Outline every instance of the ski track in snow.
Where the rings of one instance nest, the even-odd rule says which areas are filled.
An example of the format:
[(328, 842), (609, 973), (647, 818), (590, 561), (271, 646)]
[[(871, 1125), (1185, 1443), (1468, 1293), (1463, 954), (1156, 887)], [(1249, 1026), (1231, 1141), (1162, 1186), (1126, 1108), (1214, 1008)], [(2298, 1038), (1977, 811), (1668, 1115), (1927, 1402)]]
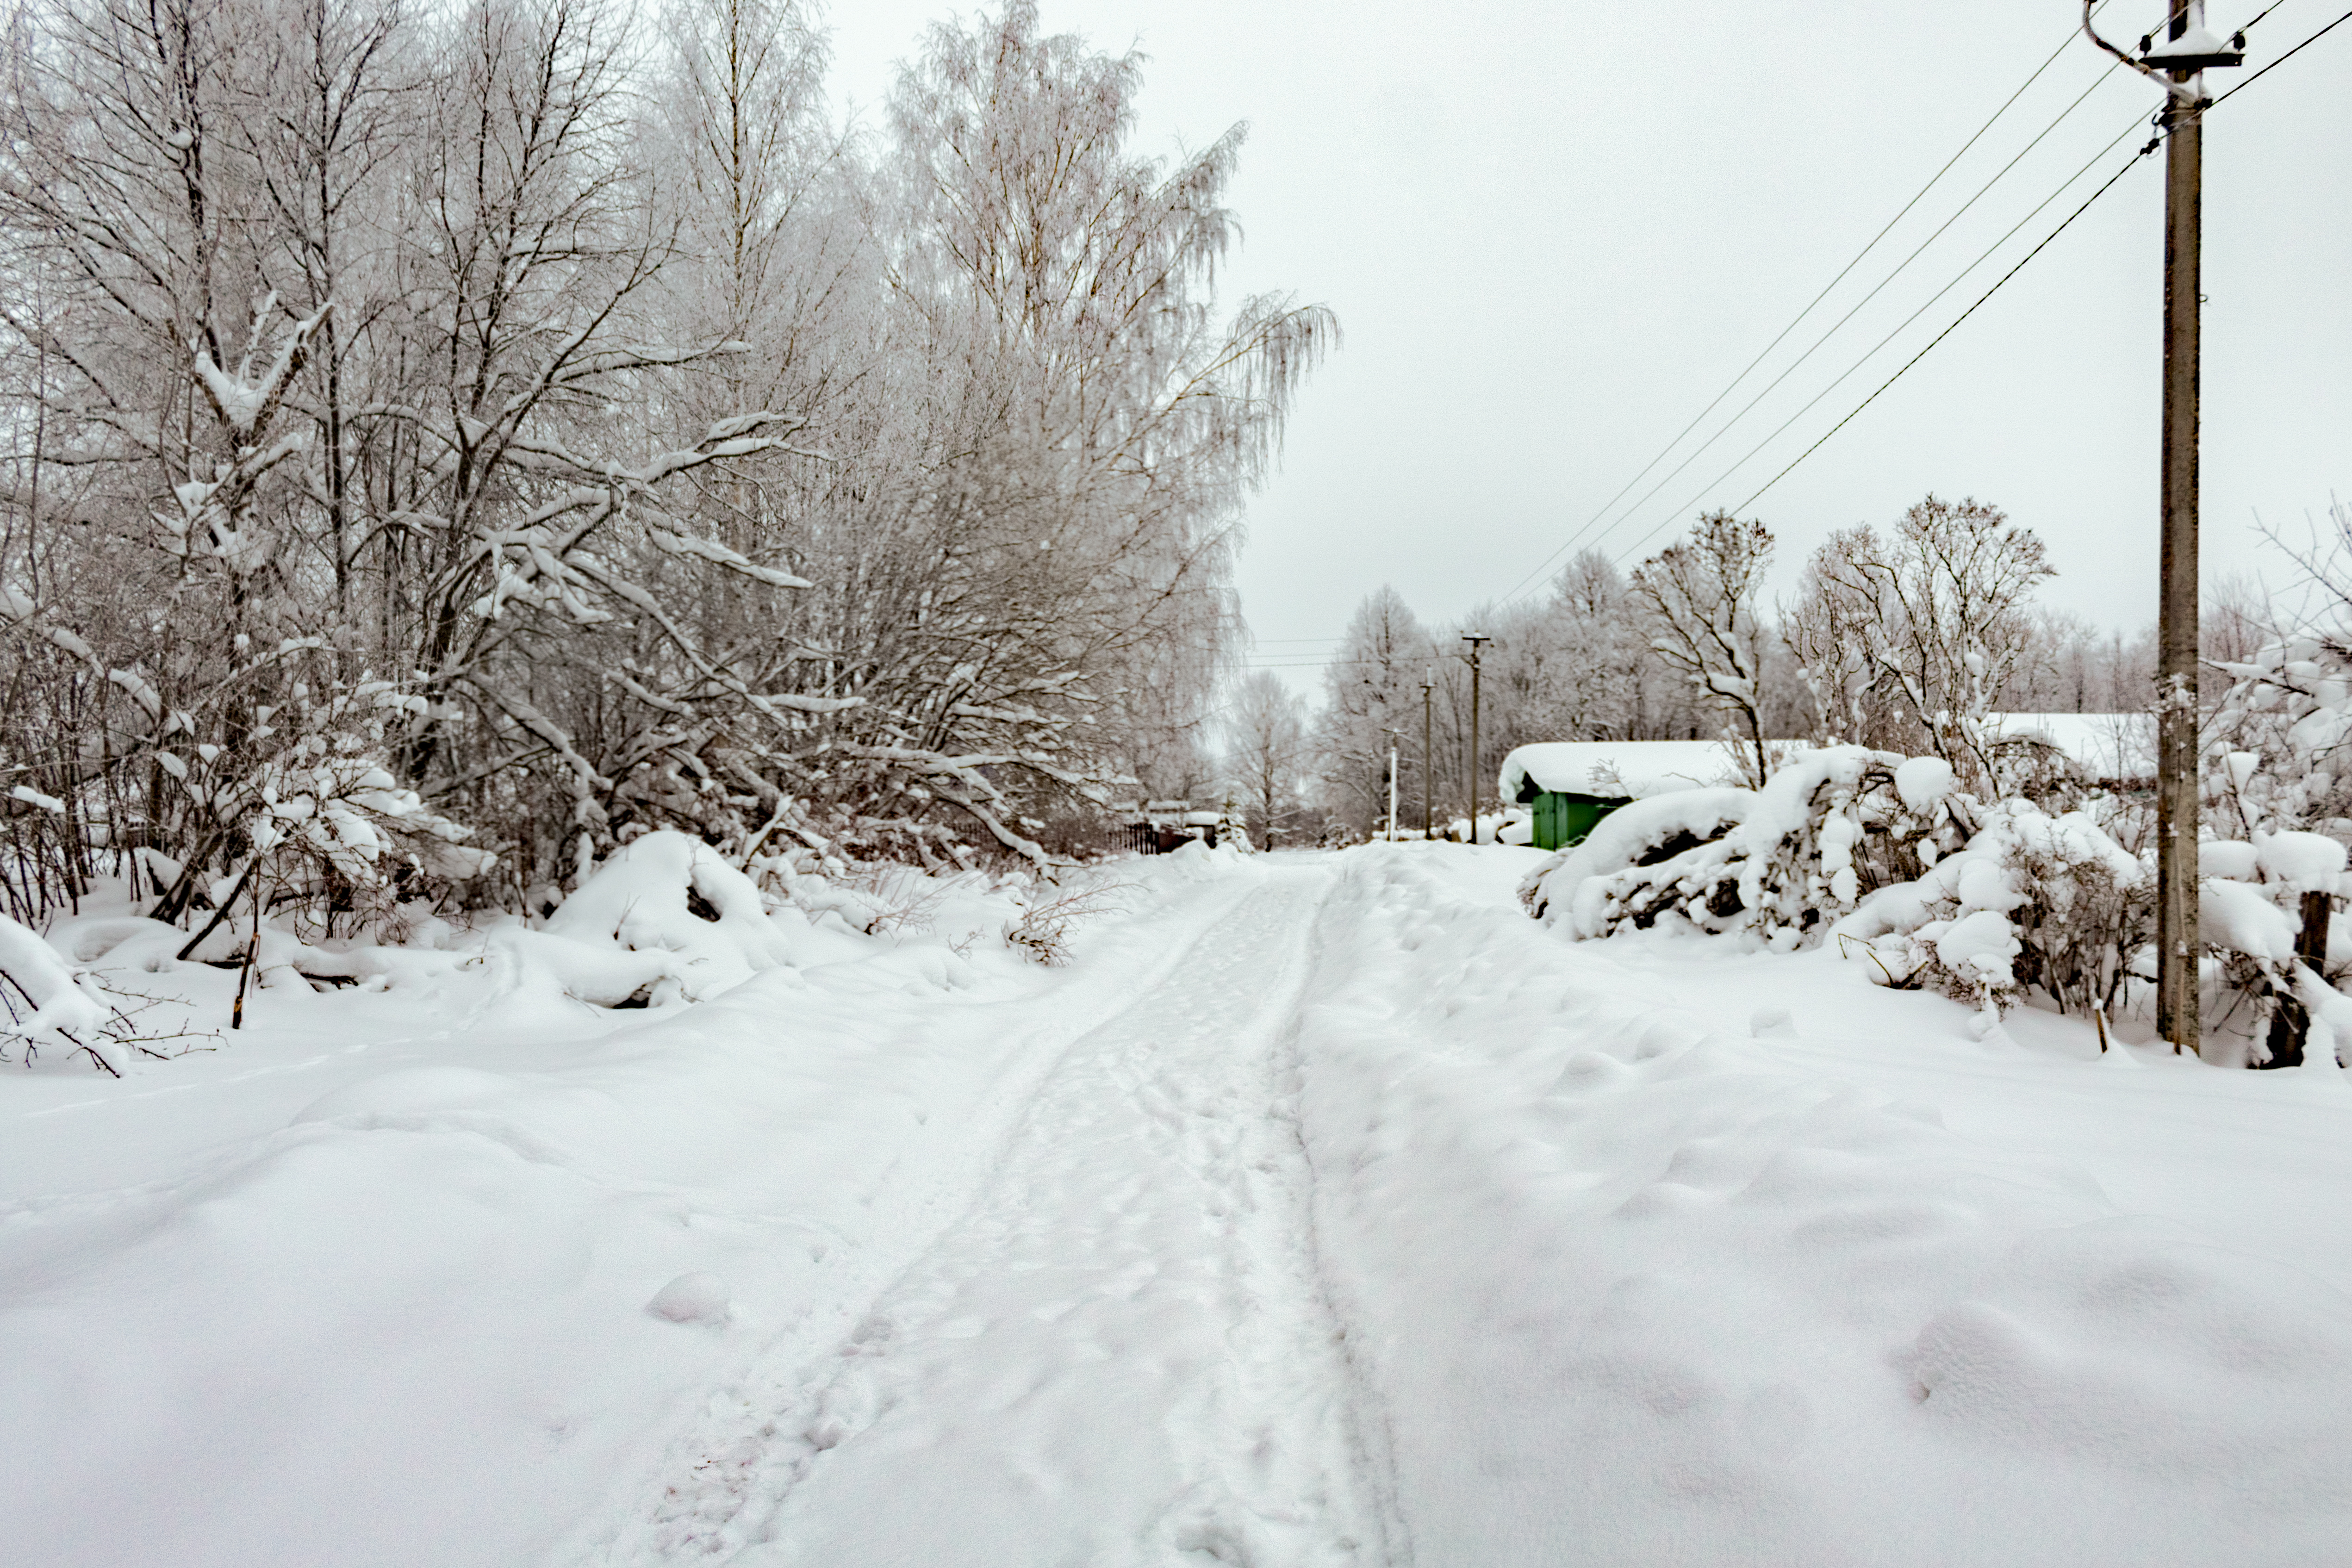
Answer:
[(750, 1564), (1152, 1563), (1182, 1561), (1301, 1568), (1404, 1562), (1381, 1425), (1358, 1384), (1314, 1243), (1313, 1175), (1298, 1124), (1297, 1009), (1313, 965), (1312, 927), (1331, 879), (1304, 871), (1270, 878), (1208, 928), (1157, 981), (1038, 1073), (1013, 1073), (1004, 1089), (1027, 1104), (969, 1208), (897, 1278), (842, 1344), (813, 1357), (806, 1334), (789, 1336), (675, 1453), (654, 1514), (623, 1535), (609, 1561), (650, 1564), (726, 1558)]

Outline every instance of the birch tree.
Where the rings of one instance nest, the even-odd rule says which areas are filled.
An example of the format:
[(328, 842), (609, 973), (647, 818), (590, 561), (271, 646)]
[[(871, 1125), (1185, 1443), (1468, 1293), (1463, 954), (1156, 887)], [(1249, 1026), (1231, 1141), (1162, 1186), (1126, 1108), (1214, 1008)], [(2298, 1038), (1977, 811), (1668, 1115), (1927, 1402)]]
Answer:
[(1748, 783), (1760, 789), (1770, 768), (1761, 712), (1766, 637), (1758, 614), (1764, 579), (1775, 545), (1771, 535), (1760, 521), (1739, 521), (1725, 511), (1704, 515), (1689, 536), (1644, 563), (1632, 577), (1635, 597), (1647, 610), (1653, 622), (1654, 647), (1665, 665), (1688, 681), (1701, 706), (1721, 716), (1725, 733)]
[(1884, 535), (1865, 524), (1833, 534), (1811, 558), (1796, 604), (1784, 612), (1786, 634), (1832, 734), (1895, 751), (1940, 756), (1979, 786), (1992, 778), (1994, 737), (1983, 720), (2015, 680), (2034, 643), (2028, 610), (2033, 592), (2053, 573), (2039, 538), (1993, 507), (1969, 500), (1954, 503), (1928, 495)]
[[(684, 0), (656, 18), (604, 0), (478, 0), (431, 9), (384, 0), (63, 0), (14, 17), (0, 163), (0, 397), (14, 438), (0, 514), (0, 788), (12, 909), (30, 918), (110, 873), (178, 919), (229, 881), (338, 911), (418, 895), (532, 907), (635, 833), (682, 826), (757, 870), (863, 854), (1039, 856), (1038, 824), (1144, 776), (1204, 769), (1212, 702), (1239, 626), (1229, 576), (1240, 521), (1308, 369), (1337, 340), (1328, 312), (1276, 296), (1221, 307), (1213, 286), (1241, 130), (1172, 161), (1129, 150), (1140, 62), (1042, 33), (1025, 4), (930, 32), (879, 136), (856, 136), (826, 105), (823, 33), (796, 0)], [(366, 856), (289, 830), (273, 799), (350, 820)]]

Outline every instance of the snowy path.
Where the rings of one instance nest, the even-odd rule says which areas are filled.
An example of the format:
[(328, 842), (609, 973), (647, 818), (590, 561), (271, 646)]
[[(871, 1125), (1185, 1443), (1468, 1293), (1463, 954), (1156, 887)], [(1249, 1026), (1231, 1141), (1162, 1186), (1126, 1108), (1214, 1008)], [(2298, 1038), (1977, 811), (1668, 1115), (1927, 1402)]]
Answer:
[(1311, 1174), (1297, 1131), (1297, 1005), (1311, 966), (1311, 926), (1329, 878), (1304, 869), (1270, 879), (1201, 938), (1174, 971), (1071, 1047), (1045, 1080), (976, 1204), (877, 1302), (832, 1369), (760, 1425), (767, 1441), (748, 1449), (720, 1430), (699, 1434), (680, 1451), (654, 1528), (638, 1543), (657, 1560), (734, 1551), (745, 1563), (1112, 1563), (1199, 1553), (1219, 1562), (1312, 1565), (1398, 1562), (1340, 1332), (1318, 1272), (1310, 1211)]

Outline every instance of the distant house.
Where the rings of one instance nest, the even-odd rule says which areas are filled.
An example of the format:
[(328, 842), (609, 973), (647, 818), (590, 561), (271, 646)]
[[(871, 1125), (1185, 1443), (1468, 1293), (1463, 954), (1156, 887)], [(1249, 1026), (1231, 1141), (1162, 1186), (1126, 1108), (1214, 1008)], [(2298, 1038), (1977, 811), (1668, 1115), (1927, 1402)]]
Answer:
[[(1538, 742), (1516, 748), (1504, 760), (1498, 786), (1503, 801), (1532, 807), (1533, 846), (1555, 850), (1580, 843), (1604, 816), (1631, 801), (1675, 791), (1738, 782), (1739, 767), (1729, 749), (1719, 740)], [(1768, 742), (1778, 750), (1794, 742)]]
[(1188, 800), (1175, 799), (1121, 804), (1112, 809), (1125, 820), (1121, 831), (1123, 847), (1141, 854), (1166, 854), (1197, 839), (1214, 848), (1223, 841), (1237, 842), (1244, 849), (1250, 847), (1241, 814), (1224, 809), (1197, 809)]

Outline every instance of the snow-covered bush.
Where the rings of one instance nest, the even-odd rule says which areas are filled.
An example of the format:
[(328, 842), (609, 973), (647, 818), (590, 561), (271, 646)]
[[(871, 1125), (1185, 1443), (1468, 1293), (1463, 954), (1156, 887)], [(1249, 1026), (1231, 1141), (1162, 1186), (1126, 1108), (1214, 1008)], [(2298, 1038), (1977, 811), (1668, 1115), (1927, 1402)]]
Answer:
[(37, 1050), (47, 1044), (67, 1051), (87, 1050), (111, 1068), (120, 1068), (104, 1056), (99, 1035), (108, 1018), (104, 1004), (85, 986), (74, 969), (33, 931), (0, 914), (0, 1041), (15, 1040), (20, 1047)]
[(584, 1000), (616, 1003), (648, 988), (651, 1000), (700, 999), (789, 961), (791, 951), (785, 931), (771, 918), (757, 884), (704, 844), (677, 832), (661, 831), (637, 838), (604, 864), (547, 919), (538, 935), (608, 954), (614, 947), (635, 958), (616, 963)]
[(1894, 985), (1927, 984), (1994, 1015), (2022, 988), (2037, 987), (2065, 1009), (2113, 1008), (2126, 983), (2130, 959), (2146, 941), (2151, 917), (2151, 870), (2085, 810), (2052, 816), (2029, 800), (2010, 798), (1982, 810), (1980, 825), (1961, 849), (1936, 859), (1918, 879), (1881, 888), (1837, 922), (1832, 932), (1843, 951), (1872, 964), (1874, 979)]
[(2130, 963), (2147, 940), (2148, 868), (2089, 809), (2053, 814), (2023, 797), (1986, 805), (1959, 788), (1950, 762), (1838, 746), (1807, 753), (1786, 764), (1762, 790), (1699, 789), (1638, 801), (1605, 817), (1585, 841), (1538, 866), (1520, 889), (1528, 910), (1585, 939), (1671, 921), (1710, 932), (1741, 932), (1780, 952), (1832, 940), (1885, 984), (1930, 985), (1995, 1014), (2024, 988), (2037, 988), (2065, 1008), (2113, 1005), (2125, 989)]
[[(1006, 946), (1040, 964), (1054, 966), (1066, 963), (1070, 955), (1070, 942), (1076, 925), (1087, 919), (1118, 911), (1117, 898), (1129, 885), (1092, 879), (1058, 884), (1036, 878), (1019, 900), (1020, 915), (1004, 925), (1003, 934)], [(1173, 858), (1190, 873), (1218, 860), (1230, 864), (1239, 852), (1226, 847), (1213, 851), (1197, 840), (1179, 849)]]
[(1882, 849), (1918, 841), (1940, 826), (1943, 794), (1907, 805), (1895, 787), (1895, 771), (1905, 759), (1859, 747), (1833, 747), (1803, 753), (1782, 767), (1760, 790), (1691, 790), (1636, 803), (1607, 817), (1584, 846), (1532, 874), (1521, 895), (1534, 914), (1567, 922), (1575, 935), (1591, 938), (1672, 918), (1710, 932), (1739, 931), (1782, 952), (1817, 941), (1866, 891), (1865, 840), (1876, 837)]
[(2313, 584), (2331, 603), (2323, 613), (2286, 635), (2273, 637), (2245, 660), (2218, 663), (2231, 683), (2207, 725), (2204, 775), (2207, 823), (2230, 839), (2203, 846), (2200, 922), (2208, 944), (2221, 951), (2220, 1023), (2242, 1034), (2248, 1060), (2263, 1066), (2352, 1045), (2326, 1017), (2344, 1009), (2333, 986), (2352, 970), (2352, 944), (2333, 917), (2335, 904), (2352, 893), (2345, 870), (2347, 842), (2352, 840), (2352, 507), (2332, 510), (2332, 552), (2303, 560)]
[(29, 929), (0, 914), (0, 1061), (30, 1066), (43, 1050), (88, 1057), (93, 1068), (121, 1079), (141, 1058), (167, 1059), (176, 1052), (163, 1047), (175, 1042), (184, 1050), (198, 1030), (155, 1033), (143, 1026), (139, 1016), (152, 1005), (153, 998), (111, 994), (100, 981)]
[(2250, 1066), (2291, 1065), (2305, 1057), (2305, 1035), (2326, 1037), (2312, 1051), (2332, 1050), (2335, 1030), (2319, 1026), (2347, 1005), (2332, 988), (2352, 967), (2352, 939), (2331, 919), (2333, 901), (2352, 892), (2345, 845), (2318, 833), (2256, 830), (2251, 840), (2210, 840), (2200, 847), (2200, 938), (2215, 957), (2207, 975), (2207, 1030), (2221, 1032), (2221, 1052), (2242, 1056)]
[(2259, 829), (2317, 830), (2341, 839), (2352, 837), (2352, 602), (2340, 614), (2342, 625), (2281, 638), (2264, 646), (2250, 662), (2220, 664), (2231, 681), (2207, 731), (2217, 739), (2206, 752), (2205, 784), (2221, 827), (2249, 838)]

